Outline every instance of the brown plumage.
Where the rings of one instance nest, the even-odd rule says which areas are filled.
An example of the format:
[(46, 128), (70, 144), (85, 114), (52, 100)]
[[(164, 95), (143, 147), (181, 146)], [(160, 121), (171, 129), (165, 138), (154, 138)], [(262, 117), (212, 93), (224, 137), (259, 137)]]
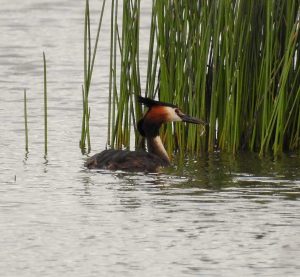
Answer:
[(169, 162), (152, 153), (144, 151), (140, 151), (118, 150), (111, 149), (109, 150), (105, 150), (95, 155), (88, 159), (85, 165), (92, 170), (97, 168), (111, 170), (120, 170), (132, 172), (140, 172), (138, 171), (147, 172), (158, 172), (161, 167), (169, 166)]

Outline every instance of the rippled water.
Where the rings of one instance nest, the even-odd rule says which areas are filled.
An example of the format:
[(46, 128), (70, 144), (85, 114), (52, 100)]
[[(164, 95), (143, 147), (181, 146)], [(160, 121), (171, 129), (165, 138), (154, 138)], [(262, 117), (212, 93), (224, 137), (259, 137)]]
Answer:
[[(88, 171), (82, 166), (86, 157), (81, 155), (78, 147), (81, 119), (81, 85), (83, 77), (82, 51), (84, 1), (61, 0), (57, 1), (27, 0), (2, 1), (0, 11), (0, 182), (0, 276), (271, 276), (300, 276), (300, 156), (290, 154), (277, 161), (267, 158), (261, 161), (256, 155), (242, 154), (235, 159), (219, 153), (208, 155), (196, 161), (186, 161), (184, 166), (171, 169), (166, 174), (151, 175)], [(106, 111), (108, 80), (109, 7), (105, 15), (100, 48), (91, 94), (92, 116), (91, 128), (93, 152), (104, 149), (106, 138)], [(43, 158), (43, 102), (42, 51), (46, 52), (48, 62), (49, 126), (49, 147), (47, 159)], [(142, 1), (143, 13), (142, 24), (141, 71), (143, 81), (145, 77), (148, 29), (151, 1)], [(24, 149), (23, 88), (28, 88), (29, 134), (30, 152), (26, 157)], [(100, 3), (91, 0), (93, 23), (97, 22)]]

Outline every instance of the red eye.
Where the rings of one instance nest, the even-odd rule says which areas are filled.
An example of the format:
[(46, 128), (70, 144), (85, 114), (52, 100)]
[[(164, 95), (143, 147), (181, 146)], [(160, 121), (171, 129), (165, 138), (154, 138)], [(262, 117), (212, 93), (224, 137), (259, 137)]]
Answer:
[(177, 109), (176, 107), (175, 112), (178, 116), (182, 116), (183, 114), (183, 113), (178, 107)]

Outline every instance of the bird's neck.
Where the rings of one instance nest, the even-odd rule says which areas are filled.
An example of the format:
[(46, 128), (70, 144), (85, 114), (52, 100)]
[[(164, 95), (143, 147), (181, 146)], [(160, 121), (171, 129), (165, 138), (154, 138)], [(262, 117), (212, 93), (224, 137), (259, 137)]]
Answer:
[(147, 140), (148, 151), (158, 156), (162, 159), (168, 163), (170, 163), (170, 160), (168, 155), (165, 149), (161, 139), (159, 135), (158, 135), (154, 137), (148, 137), (146, 138)]

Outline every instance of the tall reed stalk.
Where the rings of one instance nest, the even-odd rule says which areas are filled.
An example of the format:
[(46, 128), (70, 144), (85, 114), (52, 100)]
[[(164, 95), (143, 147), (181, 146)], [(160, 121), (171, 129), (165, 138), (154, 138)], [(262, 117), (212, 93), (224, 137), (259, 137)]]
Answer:
[(28, 139), (28, 124), (27, 107), (27, 96), (26, 89), (24, 89), (24, 117), (25, 133), (25, 150), (27, 154), (29, 152)]
[(82, 152), (85, 152), (86, 148), (89, 153), (91, 149), (90, 133), (90, 129), (89, 122), (90, 118), (89, 95), (95, 61), (100, 33), (104, 11), (106, 0), (103, 0), (99, 21), (98, 25), (97, 32), (95, 39), (94, 47), (92, 50), (91, 41), (91, 32), (90, 15), (89, 0), (86, 0), (85, 10), (84, 31), (84, 84), (82, 87), (83, 107), (82, 122), (82, 127), (80, 143), (79, 144)]
[(47, 112), (48, 114), (47, 101), (47, 67), (45, 54), (43, 51), (43, 58), (44, 76), (44, 152), (45, 156), (47, 156), (48, 150), (48, 117)]
[[(276, 156), (287, 150), (299, 149), (300, 139), (300, 1), (272, 0), (264, 1), (242, 0), (153, 0), (150, 33), (147, 80), (144, 90), (146, 95), (176, 104), (187, 113), (207, 120), (209, 124), (207, 132), (201, 137), (201, 128), (194, 125), (185, 126), (179, 124), (164, 126), (161, 135), (169, 153), (179, 151), (182, 155), (187, 152), (198, 153), (220, 149), (234, 154), (241, 150), (257, 151), (262, 155), (270, 151)], [(141, 115), (141, 107), (137, 104), (135, 96), (141, 93), (139, 73), (139, 27), (140, 1), (123, 0), (123, 4), (121, 32), (118, 23), (118, 1), (114, 0), (112, 7), (112, 21), (110, 81), (109, 131), (108, 142), (113, 147), (128, 147), (130, 142), (130, 129)], [(118, 53), (118, 49), (120, 57), (120, 68), (116, 68)], [(119, 69), (120, 81), (115, 80)]]

